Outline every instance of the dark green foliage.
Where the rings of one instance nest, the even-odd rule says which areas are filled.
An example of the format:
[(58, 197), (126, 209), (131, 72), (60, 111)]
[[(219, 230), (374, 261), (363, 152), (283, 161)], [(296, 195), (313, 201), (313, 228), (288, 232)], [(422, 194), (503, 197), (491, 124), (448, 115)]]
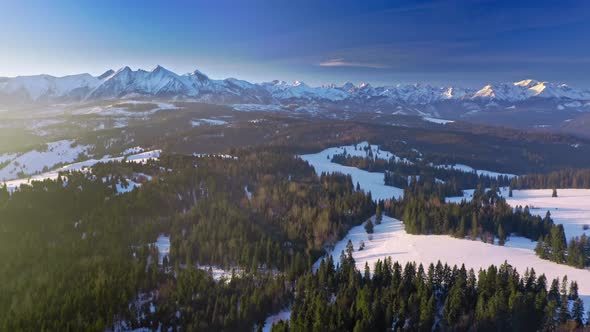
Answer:
[(510, 182), (509, 178), (504, 176), (500, 176), (496, 178), (462, 171), (458, 169), (433, 167), (431, 163), (423, 159), (417, 159), (410, 163), (391, 160), (374, 159), (370, 157), (365, 158), (349, 156), (342, 154), (332, 156), (333, 162), (348, 166), (351, 166), (372, 172), (384, 172), (384, 184), (402, 188), (411, 188), (428, 196), (435, 194), (440, 198), (462, 195), (462, 190), (474, 188), (480, 185), (484, 187), (501, 186), (508, 186)]
[(374, 231), (374, 226), (371, 220), (369, 219), (365, 224), (365, 229), (367, 233), (372, 234)]
[(375, 223), (377, 224), (381, 224), (382, 220), (383, 208), (383, 202), (379, 202), (376, 209), (375, 218)]
[(562, 188), (573, 188), (586, 189), (590, 188), (590, 169), (565, 169), (545, 174), (532, 174), (516, 177), (511, 182), (511, 187), (518, 189), (540, 189), (553, 188), (557, 189)]
[[(130, 328), (144, 327), (155, 328), (181, 327), (186, 330), (250, 330), (269, 314), (288, 304), (293, 281), (311, 267), (311, 263), (323, 252), (323, 245), (340, 239), (349, 229), (370, 217), (376, 208), (369, 195), (354, 190), (350, 177), (339, 175), (316, 176), (310, 166), (289, 154), (261, 151), (235, 151), (238, 158), (166, 156), (149, 164), (115, 163), (95, 166), (91, 173), (64, 174), (56, 181), (37, 182), (8, 195), (4, 187), (0, 188), (0, 289), (0, 330), (74, 330), (103, 331), (124, 320)], [(138, 179), (147, 173), (153, 178), (139, 189), (123, 195), (115, 194), (114, 185), (131, 177)], [(157, 265), (157, 252), (151, 245), (162, 232), (171, 236), (171, 253), (161, 266)], [(198, 263), (238, 270), (231, 281), (215, 282), (208, 271), (196, 269)], [(149, 313), (149, 303), (138, 304), (137, 298), (150, 293), (157, 311)]]
[[(335, 269), (331, 261), (322, 262), (316, 274), (308, 274), (298, 280), (296, 286), (296, 295), (293, 303), (291, 320), (288, 324), (282, 323), (277, 326), (279, 331), (389, 331), (393, 330), (426, 331), (440, 330), (463, 331), (469, 330), (498, 331), (520, 331), (553, 330), (571, 324), (579, 325), (584, 306), (579, 299), (575, 301), (572, 311), (558, 309), (561, 304), (561, 294), (548, 293), (545, 275), (537, 276), (534, 270), (527, 270), (523, 277), (511, 266), (505, 263), (499, 267), (491, 266), (485, 270), (480, 270), (477, 276), (473, 270), (468, 271), (463, 267), (452, 267), (439, 263), (424, 269), (422, 265), (408, 263), (404, 267), (388, 258), (375, 264), (372, 279), (366, 265), (364, 275), (354, 268), (354, 264), (346, 263)], [(558, 312), (564, 312), (565, 321), (554, 321), (552, 317)], [(553, 284), (559, 288), (560, 280), (554, 280)]]
[(479, 237), (498, 236), (500, 230), (504, 233), (502, 237), (505, 241), (506, 234), (515, 233), (536, 240), (542, 235), (548, 234), (554, 226), (551, 219), (543, 219), (530, 213), (528, 208), (517, 207), (513, 209), (506, 203), (505, 199), (498, 195), (497, 190), (490, 190), (484, 193), (480, 190), (476, 190), (471, 201), (463, 201), (459, 203), (446, 203), (436, 197), (429, 197), (406, 190), (403, 200), (399, 201), (391, 200), (388, 205), (388, 213), (404, 222), (406, 231), (413, 234), (447, 234), (462, 238), (468, 235), (473, 239)]

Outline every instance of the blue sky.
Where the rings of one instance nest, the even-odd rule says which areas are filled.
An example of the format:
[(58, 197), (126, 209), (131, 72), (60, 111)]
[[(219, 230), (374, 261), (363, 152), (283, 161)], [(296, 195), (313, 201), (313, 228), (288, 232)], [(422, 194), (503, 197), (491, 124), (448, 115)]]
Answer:
[(418, 82), (447, 83), (474, 86), (489, 82), (508, 81), (530, 78), (563, 82), (586, 87), (590, 86), (590, 1), (488, 1), (482, 0), (460, 1), (349, 1), (345, 0), (203, 1), (193, 0), (163, 1), (2, 0), (0, 18), (0, 76), (45, 73), (59, 75), (87, 72), (99, 74), (108, 69), (126, 66), (148, 69), (158, 64), (181, 74), (197, 68), (215, 78), (237, 77), (257, 82), (274, 79), (299, 80), (314, 84), (368, 81), (375, 84)]

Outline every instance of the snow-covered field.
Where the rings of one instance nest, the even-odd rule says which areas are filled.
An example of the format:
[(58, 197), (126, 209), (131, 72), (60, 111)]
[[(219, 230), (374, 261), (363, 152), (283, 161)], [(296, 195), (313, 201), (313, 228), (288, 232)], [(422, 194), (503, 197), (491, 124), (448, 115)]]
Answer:
[[(54, 180), (58, 178), (60, 172), (75, 171), (83, 171), (93, 166), (98, 163), (119, 162), (126, 160), (129, 162), (146, 163), (148, 160), (160, 158), (161, 150), (153, 150), (131, 155), (124, 157), (125, 156), (117, 157), (107, 157), (100, 159), (91, 159), (67, 165), (54, 170), (32, 176), (32, 177), (7, 181), (4, 182), (10, 192), (20, 187), (21, 184), (29, 184), (34, 181), (42, 181), (47, 179)], [(140, 184), (129, 180), (129, 186), (125, 188), (119, 184), (117, 186), (117, 192), (122, 193), (128, 192), (140, 186)], [(124, 153), (132, 151), (128, 149)]]
[(155, 149), (157, 150), (153, 150), (140, 153), (132, 155), (126, 157), (127, 162), (132, 162), (139, 163), (143, 164), (150, 160), (155, 160), (160, 157), (161, 153), (161, 149)]
[[(558, 197), (552, 197), (552, 189), (517, 190), (513, 190), (513, 197), (509, 197), (509, 192), (508, 188), (501, 188), (500, 193), (512, 207), (520, 206), (524, 207), (529, 206), (530, 212), (544, 217), (549, 210), (552, 218), (556, 224), (562, 224), (568, 241), (571, 237), (580, 236), (583, 234), (590, 236), (590, 230), (583, 230), (584, 225), (590, 225), (590, 189), (557, 189)], [(447, 202), (459, 202), (462, 200), (470, 201), (472, 197), (474, 190), (464, 190), (464, 196), (447, 198)]]
[(557, 189), (558, 197), (552, 197), (552, 189), (530, 190), (513, 190), (513, 198), (508, 197), (508, 189), (504, 187), (501, 192), (511, 206), (529, 206), (531, 213), (537, 214), (541, 216), (545, 216), (546, 212), (550, 211), (552, 218), (556, 224), (562, 224), (568, 241), (572, 237), (584, 235), (590, 236), (590, 230), (583, 230), (584, 225), (590, 226), (590, 189)]
[(425, 121), (434, 123), (444, 125), (448, 123), (452, 123), (456, 122), (452, 120), (448, 120), (437, 118), (423, 116), (422, 119)]
[(195, 120), (191, 121), (191, 123), (192, 127), (196, 127), (200, 126), (204, 124), (213, 126), (218, 125), (223, 125), (227, 124), (227, 121), (216, 119), (197, 119), (199, 120)]
[[(549, 280), (567, 275), (569, 280), (577, 280), (579, 287), (579, 293), (585, 303), (586, 307), (590, 304), (590, 270), (578, 269), (544, 260), (537, 257), (532, 249), (527, 249), (526, 244), (532, 242), (527, 239), (512, 237), (505, 247), (471, 240), (459, 239), (444, 235), (413, 235), (406, 233), (402, 221), (384, 216), (381, 225), (375, 225), (371, 241), (362, 224), (351, 229), (345, 238), (338, 242), (331, 253), (335, 263), (339, 262), (341, 252), (345, 249), (349, 239), (353, 242), (355, 250), (353, 254), (358, 269), (363, 270), (366, 262), (372, 270), (377, 260), (389, 257), (403, 265), (407, 262), (413, 262), (422, 263), (426, 267), (431, 263), (436, 264), (439, 260), (443, 263), (460, 266), (464, 263), (466, 268), (473, 268), (476, 272), (491, 265), (501, 265), (506, 261), (517, 269), (521, 275), (529, 268), (534, 268), (538, 276), (544, 273)], [(366, 247), (361, 251), (357, 250), (363, 240)]]
[(86, 145), (80, 145), (72, 146), (76, 143), (72, 140), (63, 140), (49, 143), (44, 151), (34, 150), (18, 155), (13, 154), (0, 156), (4, 161), (11, 160), (9, 164), (0, 169), (0, 180), (18, 179), (20, 174), (29, 175), (41, 172), (54, 167), (59, 164), (70, 163), (86, 153), (91, 147)]
[[(391, 197), (399, 198), (403, 196), (403, 189), (391, 186), (384, 185), (384, 173), (364, 171), (354, 167), (345, 166), (332, 162), (331, 159), (335, 154), (341, 154), (344, 152), (352, 156), (366, 157), (367, 153), (363, 148), (369, 145), (366, 141), (356, 145), (352, 145), (326, 149), (318, 153), (312, 154), (301, 155), (300, 158), (308, 162), (315, 170), (316, 174), (327, 173), (335, 173), (337, 172), (351, 175), (353, 184), (359, 183), (360, 186), (364, 191), (371, 192), (373, 199), (378, 200), (390, 199)], [(397, 161), (402, 161), (400, 158), (389, 152), (378, 150), (378, 145), (370, 145), (374, 158), (388, 160), (393, 158)]]

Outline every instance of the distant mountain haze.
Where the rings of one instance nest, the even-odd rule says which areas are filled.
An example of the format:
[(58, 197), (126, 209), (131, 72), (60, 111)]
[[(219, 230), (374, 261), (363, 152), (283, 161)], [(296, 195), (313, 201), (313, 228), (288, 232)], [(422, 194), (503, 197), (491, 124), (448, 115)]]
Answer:
[(354, 84), (348, 83), (338, 86), (333, 84), (319, 87), (313, 87), (299, 81), (292, 83), (277, 80), (258, 84), (233, 78), (214, 80), (198, 70), (187, 74), (180, 75), (159, 66), (150, 71), (139, 69), (134, 71), (127, 66), (116, 71), (109, 70), (97, 77), (85, 74), (56, 77), (48, 75), (20, 76), (13, 78), (0, 78), (0, 99), (8, 104), (17, 103), (73, 102), (136, 97), (163, 98), (180, 100), (184, 99), (220, 103), (242, 103), (275, 104), (297, 101), (325, 103), (353, 103), (361, 101), (365, 104), (392, 104), (403, 103), (413, 105), (423, 105), (447, 101), (504, 102), (522, 102), (534, 98), (561, 99), (579, 102), (581, 108), (590, 106), (581, 102), (590, 100), (590, 90), (575, 89), (565, 84), (539, 81), (528, 79), (512, 83), (489, 84), (478, 90), (451, 86), (436, 86), (425, 84), (403, 84), (388, 86), (373, 86), (367, 83)]

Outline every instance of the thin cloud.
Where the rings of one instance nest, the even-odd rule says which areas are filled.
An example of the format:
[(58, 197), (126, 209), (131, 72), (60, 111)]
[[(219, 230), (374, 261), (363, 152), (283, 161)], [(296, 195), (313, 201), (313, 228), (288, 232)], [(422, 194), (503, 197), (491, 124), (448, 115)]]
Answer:
[(319, 63), (319, 66), (326, 67), (351, 67), (364, 68), (383, 69), (390, 68), (390, 66), (382, 64), (376, 63), (357, 62), (351, 61), (347, 61), (342, 58), (337, 58), (333, 59), (330, 59)]

